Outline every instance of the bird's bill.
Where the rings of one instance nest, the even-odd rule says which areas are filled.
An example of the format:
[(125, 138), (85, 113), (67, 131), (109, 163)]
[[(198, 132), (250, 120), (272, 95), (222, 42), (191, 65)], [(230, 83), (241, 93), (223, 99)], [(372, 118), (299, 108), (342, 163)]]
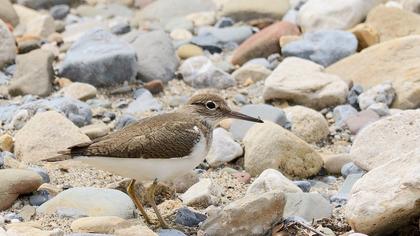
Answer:
[(244, 120), (254, 122), (260, 123), (264, 123), (261, 119), (252, 117), (238, 112), (232, 111), (229, 113), (229, 117), (231, 118)]

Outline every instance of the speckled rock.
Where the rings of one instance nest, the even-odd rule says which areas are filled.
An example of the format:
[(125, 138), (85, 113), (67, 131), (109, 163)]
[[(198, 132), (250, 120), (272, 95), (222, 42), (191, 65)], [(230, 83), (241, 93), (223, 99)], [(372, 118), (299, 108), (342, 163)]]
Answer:
[(261, 194), (272, 191), (279, 191), (285, 193), (300, 193), (303, 191), (290, 180), (284, 176), (281, 172), (273, 169), (266, 169), (258, 176), (248, 188), (246, 193), (247, 195), (252, 194)]

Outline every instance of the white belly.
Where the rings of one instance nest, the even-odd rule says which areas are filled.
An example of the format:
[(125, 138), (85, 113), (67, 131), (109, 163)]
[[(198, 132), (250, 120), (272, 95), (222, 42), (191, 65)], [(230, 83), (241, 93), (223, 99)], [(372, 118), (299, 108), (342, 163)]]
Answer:
[(124, 177), (135, 179), (139, 181), (151, 181), (156, 179), (160, 181), (167, 181), (183, 175), (192, 170), (202, 162), (207, 154), (208, 150), (206, 139), (202, 136), (199, 142), (195, 145), (192, 153), (188, 156), (180, 158), (164, 159), (152, 159), (130, 158), (93, 157), (82, 157), (77, 159), (95, 167)]

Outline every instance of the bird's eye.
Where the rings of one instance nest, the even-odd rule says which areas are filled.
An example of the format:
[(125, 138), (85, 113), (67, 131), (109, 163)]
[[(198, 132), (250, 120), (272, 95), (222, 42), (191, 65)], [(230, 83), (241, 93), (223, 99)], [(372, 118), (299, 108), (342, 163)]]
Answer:
[(216, 104), (212, 101), (207, 101), (205, 104), (205, 105), (209, 110), (213, 110), (216, 109)]

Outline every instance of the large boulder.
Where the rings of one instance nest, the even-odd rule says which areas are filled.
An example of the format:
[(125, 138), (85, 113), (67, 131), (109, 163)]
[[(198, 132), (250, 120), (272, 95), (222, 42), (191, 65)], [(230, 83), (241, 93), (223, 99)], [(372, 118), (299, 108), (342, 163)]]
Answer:
[(59, 70), (59, 75), (75, 81), (82, 82), (91, 84), (95, 86), (109, 86), (121, 83), (125, 81), (134, 81), (138, 70), (137, 60), (137, 56), (134, 50), (131, 46), (114, 35), (102, 29), (93, 29), (85, 34), (73, 44), (67, 53)]
[(243, 141), (245, 146), (245, 161), (244, 165), (247, 172), (254, 176), (258, 175), (266, 169), (272, 168), (280, 171), (287, 176), (302, 178), (306, 178), (316, 174), (319, 172), (323, 164), (322, 157), (309, 145), (289, 131), (274, 123), (266, 121), (265, 123), (257, 124), (251, 127), (246, 134)]
[(357, 165), (366, 170), (371, 170), (410, 152), (419, 146), (420, 128), (420, 109), (416, 110), (408, 110), (388, 117), (374, 123), (363, 129), (356, 137), (350, 151), (353, 160)]
[(310, 61), (304, 59), (293, 57), (284, 59), (265, 81), (263, 95), (264, 100), (285, 100), (295, 104), (302, 105), (316, 109), (322, 109), (326, 107), (335, 106), (344, 103), (346, 100), (348, 92), (348, 85), (337, 76), (332, 74), (326, 73), (323, 67)]
[(262, 18), (281, 19), (284, 14), (286, 13), (290, 6), (288, 0), (262, 0), (258, 1), (250, 0), (230, 0), (223, 3), (221, 11), (221, 15), (231, 17), (237, 21), (242, 21), (258, 19)]
[(415, 148), (406, 147), (398, 149), (402, 152), (398, 157), (370, 171), (359, 180), (355, 184), (352, 188), (350, 198), (346, 206), (345, 216), (354, 231), (364, 233), (370, 235), (384, 235), (393, 231), (406, 224), (409, 224), (412, 217), (418, 218), (420, 215), (420, 209), (419, 205), (420, 199), (420, 151), (418, 144)]
[(6, 24), (0, 19), (0, 69), (4, 67), (7, 64), (13, 62), (16, 56), (16, 46), (15, 41), (13, 35), (9, 30)]
[(396, 98), (392, 104), (393, 108), (408, 109), (416, 108), (420, 106), (420, 81), (416, 78), (420, 78), (420, 71), (412, 68), (420, 68), (420, 60), (417, 59), (420, 57), (420, 35), (409, 36), (392, 40), (369, 47), (361, 52), (341, 60), (325, 69), (328, 73), (335, 74), (346, 80), (362, 86), (368, 88), (381, 83), (387, 82), (391, 82), (396, 91)]

